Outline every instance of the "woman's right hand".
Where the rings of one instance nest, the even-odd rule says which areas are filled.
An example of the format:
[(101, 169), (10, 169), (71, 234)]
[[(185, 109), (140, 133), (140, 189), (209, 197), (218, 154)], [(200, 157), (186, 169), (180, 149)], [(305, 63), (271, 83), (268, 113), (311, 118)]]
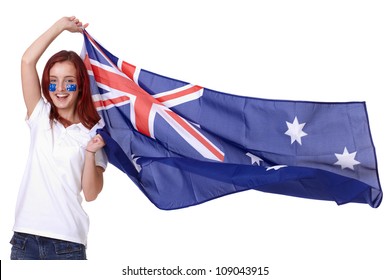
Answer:
[(84, 28), (85, 28), (89, 25), (88, 23), (84, 24), (77, 18), (74, 16), (70, 16), (72, 17), (64, 17), (59, 20), (58, 23), (59, 24), (62, 26), (63, 30), (66, 30), (70, 32), (80, 32), (82, 33)]

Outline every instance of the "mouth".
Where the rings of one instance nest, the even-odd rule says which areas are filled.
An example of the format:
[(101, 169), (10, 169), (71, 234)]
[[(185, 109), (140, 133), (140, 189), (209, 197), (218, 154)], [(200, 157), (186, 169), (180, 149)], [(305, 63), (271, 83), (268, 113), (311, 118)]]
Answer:
[(56, 98), (61, 101), (65, 100), (71, 95), (67, 93), (58, 93), (54, 95), (56, 96)]

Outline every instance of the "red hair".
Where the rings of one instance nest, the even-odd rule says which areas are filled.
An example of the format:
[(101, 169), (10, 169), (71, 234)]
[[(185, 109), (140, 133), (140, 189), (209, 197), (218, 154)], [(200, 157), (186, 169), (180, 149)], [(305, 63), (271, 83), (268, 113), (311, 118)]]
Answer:
[(80, 56), (73, 51), (68, 51), (62, 50), (52, 56), (47, 62), (42, 74), (42, 81), (41, 83), (43, 95), (51, 105), (50, 117), (50, 121), (59, 120), (64, 126), (68, 126), (72, 124), (70, 121), (60, 116), (49, 94), (50, 70), (55, 63), (69, 61), (73, 63), (76, 69), (76, 75), (78, 87), (80, 90), (77, 101), (76, 109), (81, 123), (90, 130), (100, 119), (100, 117), (96, 110), (93, 103), (88, 73), (86, 68)]

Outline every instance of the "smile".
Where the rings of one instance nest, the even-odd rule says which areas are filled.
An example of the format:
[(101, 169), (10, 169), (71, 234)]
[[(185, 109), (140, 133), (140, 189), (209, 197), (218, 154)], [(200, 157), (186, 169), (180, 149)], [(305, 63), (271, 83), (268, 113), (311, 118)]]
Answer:
[(65, 99), (71, 94), (65, 93), (58, 93), (54, 95), (56, 96), (56, 97), (61, 100)]

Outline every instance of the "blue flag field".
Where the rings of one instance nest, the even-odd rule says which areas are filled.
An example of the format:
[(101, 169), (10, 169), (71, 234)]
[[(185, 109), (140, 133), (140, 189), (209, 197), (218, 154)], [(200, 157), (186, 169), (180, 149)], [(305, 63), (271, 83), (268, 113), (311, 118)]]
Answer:
[(111, 163), (125, 173), (156, 207), (166, 210), (177, 209), (195, 205), (236, 192), (251, 190), (310, 199), (333, 201), (339, 205), (352, 202), (368, 204), (375, 208), (381, 204), (382, 194), (378, 173), (375, 150), (371, 135), (365, 102), (317, 102), (263, 99), (236, 95), (220, 92), (167, 77), (139, 68), (113, 55), (84, 30), (84, 49), (82, 55), (89, 72), (95, 106), (105, 122), (104, 130), (99, 131), (106, 143), (105, 150)]

